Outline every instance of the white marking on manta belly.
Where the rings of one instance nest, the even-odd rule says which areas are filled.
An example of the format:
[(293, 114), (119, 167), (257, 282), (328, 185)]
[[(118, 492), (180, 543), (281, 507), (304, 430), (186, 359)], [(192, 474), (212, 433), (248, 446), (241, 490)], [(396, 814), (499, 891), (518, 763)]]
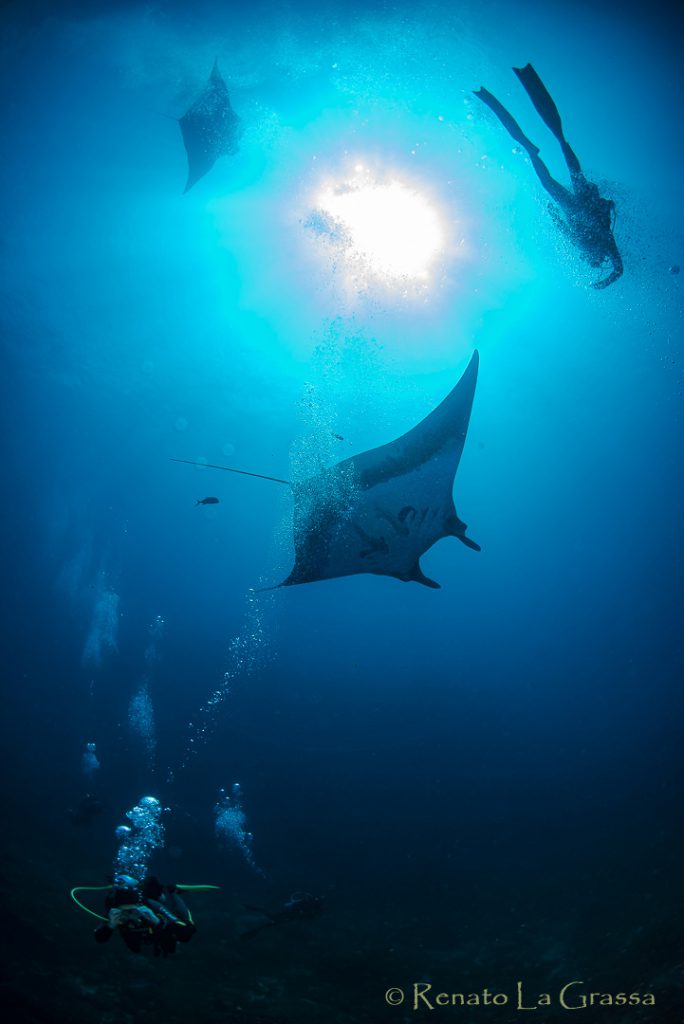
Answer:
[[(352, 518), (354, 539), (347, 553), (350, 560), (372, 573), (409, 574), (423, 553), (444, 535), (444, 523), (447, 512), (442, 507), (426, 506), (415, 510), (412, 506), (403, 506), (394, 512), (380, 507), (370, 510), (365, 510), (363, 515)], [(406, 514), (401, 518), (402, 511)]]

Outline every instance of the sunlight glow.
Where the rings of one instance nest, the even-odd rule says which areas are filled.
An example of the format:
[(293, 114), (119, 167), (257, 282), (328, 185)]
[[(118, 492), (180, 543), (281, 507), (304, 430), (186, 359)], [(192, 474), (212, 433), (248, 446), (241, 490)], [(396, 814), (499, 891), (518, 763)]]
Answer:
[(326, 186), (316, 198), (316, 209), (325, 219), (326, 233), (340, 242), (348, 258), (364, 263), (371, 272), (388, 280), (409, 279), (419, 282), (427, 282), (430, 267), (444, 248), (444, 234), (436, 211), (424, 196), (414, 189), (394, 179), (375, 181), (360, 163), (354, 167), (354, 177), (347, 181)]

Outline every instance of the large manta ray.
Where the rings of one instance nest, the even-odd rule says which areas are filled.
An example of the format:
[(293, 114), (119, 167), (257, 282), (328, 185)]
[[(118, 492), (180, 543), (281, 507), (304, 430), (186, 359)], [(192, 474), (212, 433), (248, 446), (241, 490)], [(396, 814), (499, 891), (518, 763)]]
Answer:
[[(343, 461), (304, 481), (291, 483), (294, 496), (294, 531), (295, 565), (280, 587), (364, 573), (390, 576), (403, 581), (413, 581), (438, 589), (440, 584), (423, 575), (419, 558), (440, 539), (452, 535), (474, 550), (481, 548), (466, 535), (466, 525), (457, 515), (452, 494), (454, 480), (464, 446), (476, 385), (479, 357), (476, 351), (458, 383), (447, 397), (422, 422), (396, 440)], [(227, 467), (210, 467), (245, 473)], [(290, 482), (266, 476), (283, 484)]]
[(188, 176), (184, 194), (201, 178), (210, 171), (219, 156), (236, 154), (242, 130), (240, 119), (231, 106), (226, 85), (215, 60), (207, 85), (185, 114), (179, 119), (179, 123), (188, 159)]

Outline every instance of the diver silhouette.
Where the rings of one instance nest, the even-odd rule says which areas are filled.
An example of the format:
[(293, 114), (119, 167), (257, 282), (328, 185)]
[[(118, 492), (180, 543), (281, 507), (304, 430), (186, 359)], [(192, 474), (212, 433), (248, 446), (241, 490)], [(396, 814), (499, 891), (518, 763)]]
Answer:
[(144, 945), (151, 946), (155, 955), (167, 956), (175, 952), (177, 943), (190, 941), (196, 930), (192, 917), (175, 886), (161, 885), (154, 876), (149, 876), (141, 883), (127, 875), (117, 875), (114, 879), (111, 892), (105, 901), (107, 920), (95, 930), (94, 937), (98, 943), (106, 942), (117, 930), (131, 952), (140, 953)]
[(324, 902), (322, 897), (299, 891), (294, 893), (279, 911), (271, 911), (265, 908), (244, 903), (245, 909), (262, 915), (266, 920), (255, 927), (241, 933), (240, 938), (244, 940), (253, 938), (263, 930), (271, 927), (275, 927), (295, 921), (309, 920), (319, 917), (323, 912)]
[[(155, 876), (146, 876), (141, 882), (129, 875), (117, 874), (108, 886), (77, 886), (71, 889), (70, 896), (80, 908), (102, 922), (94, 933), (94, 940), (101, 944), (107, 942), (118, 931), (125, 944), (132, 953), (141, 953), (144, 947), (151, 947), (154, 955), (166, 957), (176, 951), (177, 944), (189, 942), (197, 930), (192, 916), (180, 893), (218, 890), (216, 885), (161, 884)], [(75, 894), (84, 891), (103, 891), (107, 893), (105, 901), (106, 917), (88, 908)]]
[(528, 63), (524, 68), (513, 68), (541, 118), (559, 142), (571, 179), (572, 189), (567, 188), (555, 180), (539, 156), (539, 149), (529, 140), (513, 117), (499, 101), (484, 87), (474, 93), (494, 112), (514, 140), (526, 150), (541, 184), (557, 205), (549, 204), (549, 210), (556, 225), (592, 267), (598, 268), (609, 262), (613, 266), (608, 276), (592, 283), (592, 288), (603, 289), (616, 281), (623, 273), (623, 264), (613, 233), (615, 221), (615, 206), (612, 200), (601, 197), (598, 187), (586, 178), (577, 157), (564, 136), (560, 115), (554, 102), (532, 65)]

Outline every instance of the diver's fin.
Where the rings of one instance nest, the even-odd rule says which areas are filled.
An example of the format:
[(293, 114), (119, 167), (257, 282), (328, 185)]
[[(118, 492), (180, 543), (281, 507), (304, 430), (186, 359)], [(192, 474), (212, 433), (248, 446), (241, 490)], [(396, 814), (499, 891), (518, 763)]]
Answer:
[(240, 939), (244, 940), (251, 939), (264, 930), (275, 925), (275, 922), (270, 920), (266, 922), (246, 931), (240, 933)]
[(524, 68), (512, 68), (528, 94), (535, 108), (544, 122), (560, 143), (565, 142), (560, 114), (550, 94), (532, 65), (528, 63)]
[(418, 561), (416, 563), (408, 575), (408, 579), (422, 584), (432, 589), (441, 589), (441, 585), (437, 582), (425, 576)]
[(537, 156), (540, 150), (527, 138), (517, 122), (501, 103), (486, 88), (482, 87), (473, 93), (484, 102), (496, 115), (507, 130), (513, 139), (517, 142), (531, 155)]

